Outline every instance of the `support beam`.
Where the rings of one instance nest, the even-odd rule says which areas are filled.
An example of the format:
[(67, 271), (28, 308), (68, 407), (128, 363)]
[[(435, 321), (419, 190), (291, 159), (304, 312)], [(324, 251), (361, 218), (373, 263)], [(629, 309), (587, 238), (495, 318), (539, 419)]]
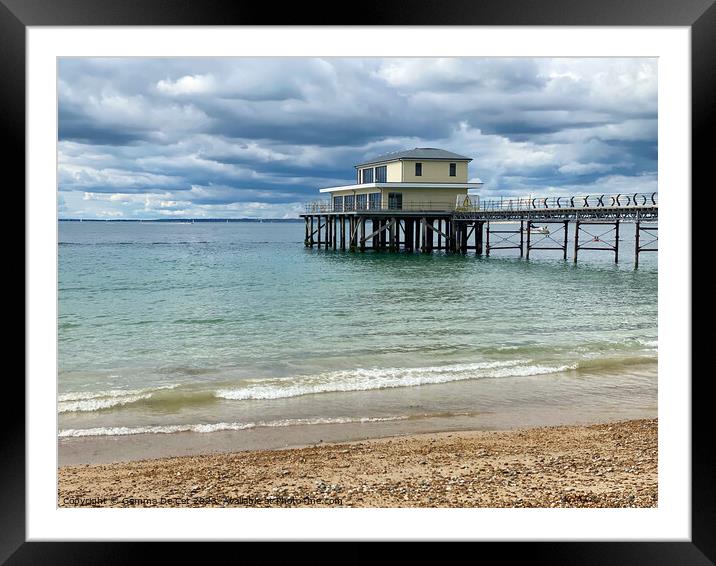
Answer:
[(383, 221), (378, 221), (378, 228), (371, 233), (367, 236), (362, 237), (363, 240), (367, 240), (373, 238), (382, 233), (387, 229), (392, 228), (392, 223), (396, 220), (392, 218), (390, 223), (383, 223)]
[(491, 250), (490, 241), (490, 223), (488, 219), (486, 226), (486, 256), (489, 257), (490, 255), (490, 248)]
[(337, 249), (337, 223), (338, 219), (335, 215), (332, 218), (332, 230), (331, 237), (333, 251)]
[(615, 246), (614, 244), (615, 260), (614, 258), (615, 263), (618, 263), (619, 253), (619, 234), (620, 222), (618, 218), (615, 223)]
[(580, 220), (576, 220), (575, 229), (574, 252), (573, 262), (576, 264), (577, 263), (579, 246), (579, 244)]
[(424, 254), (428, 252), (427, 241), (427, 235), (428, 231), (427, 224), (427, 218), (423, 217), (421, 220), (421, 233), (422, 235), (421, 250)]
[(350, 216), (352, 223), (350, 234), (350, 251), (356, 251), (357, 246), (358, 242), (358, 237), (357, 237), (359, 226), (359, 218), (355, 216)]
[[(431, 231), (431, 236), (433, 232), (438, 234), (438, 242), (440, 242), (440, 238), (441, 236), (447, 239), (447, 235), (439, 230), (441, 229), (439, 228), (435, 228), (433, 219), (432, 220), (428, 222), (428, 227)], [(440, 223), (439, 219), (437, 223)]]

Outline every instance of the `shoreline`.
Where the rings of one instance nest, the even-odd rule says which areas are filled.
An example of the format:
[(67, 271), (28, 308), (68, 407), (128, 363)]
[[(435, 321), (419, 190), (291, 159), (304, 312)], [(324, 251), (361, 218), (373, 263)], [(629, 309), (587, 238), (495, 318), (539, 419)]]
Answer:
[(655, 507), (657, 503), (657, 419), (637, 419), (594, 424), (544, 426), (506, 430), (459, 430), (386, 436), (379, 438), (306, 445), (301, 447), (224, 452), (139, 460), (117, 463), (62, 466), (58, 469), (58, 507), (501, 507)]

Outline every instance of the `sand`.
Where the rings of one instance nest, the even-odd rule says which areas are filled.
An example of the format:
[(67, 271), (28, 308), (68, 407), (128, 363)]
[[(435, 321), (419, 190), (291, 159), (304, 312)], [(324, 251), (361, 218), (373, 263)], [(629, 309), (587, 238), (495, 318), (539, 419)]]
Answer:
[(495, 432), (477, 431), (426, 434), (278, 450), (252, 451), (167, 458), (120, 463), (60, 467), (58, 475), (58, 506), (68, 507), (380, 507), (657, 507), (657, 419), (582, 426), (559, 426)]

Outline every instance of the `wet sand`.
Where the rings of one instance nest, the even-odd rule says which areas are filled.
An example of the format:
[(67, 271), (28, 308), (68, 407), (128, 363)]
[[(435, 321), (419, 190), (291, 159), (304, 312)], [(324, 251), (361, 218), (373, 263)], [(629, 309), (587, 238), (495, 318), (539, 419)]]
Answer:
[(643, 419), (583, 426), (556, 426), (500, 431), (464, 431), (424, 434), (331, 444), (322, 443), (302, 448), (250, 451), (165, 458), (119, 463), (59, 467), (58, 476), (58, 506), (65, 507), (334, 507), (657, 507), (657, 419)]

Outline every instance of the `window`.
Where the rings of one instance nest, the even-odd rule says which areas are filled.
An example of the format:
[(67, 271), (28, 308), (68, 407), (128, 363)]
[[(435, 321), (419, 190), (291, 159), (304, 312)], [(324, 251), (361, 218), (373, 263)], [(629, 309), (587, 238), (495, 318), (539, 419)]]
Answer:
[(334, 212), (341, 212), (343, 209), (343, 197), (341, 196), (334, 196), (333, 199), (333, 208)]
[(373, 181), (373, 168), (362, 169), (362, 177), (363, 175), (362, 182), (365, 183), (372, 183)]
[(402, 193), (389, 193), (389, 210), (402, 210)]
[(346, 195), (344, 198), (344, 210), (347, 211), (354, 211), (355, 209), (355, 196), (353, 195)]
[(422, 176), (422, 163), (415, 163), (415, 176)]
[(449, 176), (454, 177), (456, 176), (456, 163), (450, 163), (449, 168)]
[(360, 195), (356, 195), (356, 210), (366, 210), (367, 208), (367, 194), (358, 194)]
[(376, 183), (377, 182), (387, 182), (387, 166), (380, 166), (375, 168)]
[(369, 206), (370, 210), (381, 210), (381, 193), (369, 193)]

